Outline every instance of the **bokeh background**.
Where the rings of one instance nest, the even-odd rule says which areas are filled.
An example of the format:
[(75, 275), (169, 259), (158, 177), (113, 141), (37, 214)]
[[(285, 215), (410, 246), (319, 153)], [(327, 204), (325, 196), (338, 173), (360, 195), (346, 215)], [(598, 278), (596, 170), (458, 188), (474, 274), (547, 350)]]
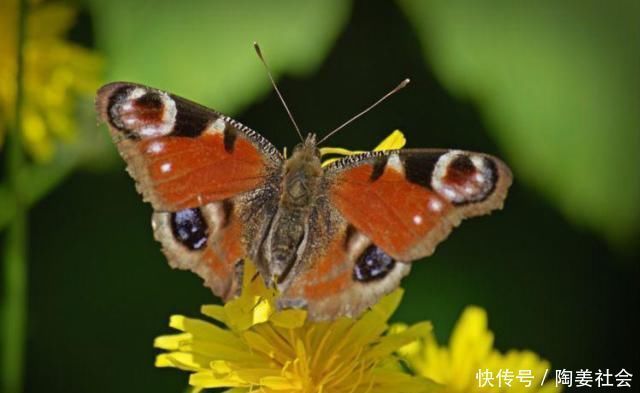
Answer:
[[(295, 145), (297, 138), (250, 44), (258, 40), (301, 127), (321, 134), (341, 123), (407, 77), (412, 79), (410, 86), (331, 139), (331, 145), (368, 150), (396, 128), (405, 132), (410, 147), (450, 147), (487, 152), (503, 158), (513, 169), (515, 181), (503, 211), (464, 223), (429, 259), (415, 263), (412, 274), (404, 280), (405, 299), (393, 319), (408, 322), (430, 319), (444, 342), (463, 308), (472, 303), (487, 309), (498, 349), (527, 348), (550, 360), (555, 369), (629, 369), (637, 386), (640, 228), (640, 5), (636, 1), (492, 2), (455, 1), (200, 1), (88, 0), (70, 3), (31, 1), (31, 11), (53, 5), (75, 10), (64, 28), (49, 32), (96, 55), (94, 70), (101, 82), (128, 80), (166, 89), (232, 115), (281, 147)], [(170, 270), (151, 233), (149, 205), (142, 203), (103, 127), (97, 127), (90, 96), (78, 88), (69, 134), (47, 134), (47, 148), (38, 148), (39, 138), (27, 135), (26, 182), (35, 190), (28, 207), (26, 364), (24, 391), (62, 392), (183, 391), (188, 376), (174, 370), (154, 369), (153, 337), (170, 331), (166, 323), (170, 314), (197, 315), (200, 305), (217, 301), (194, 274)], [(0, 189), (0, 221), (5, 250), (14, 209), (9, 172), (4, 167)], [(1, 0), (5, 30), (16, 24), (10, 0)], [(12, 120), (6, 101), (0, 119), (9, 134)], [(55, 25), (55, 15), (37, 21), (36, 30)], [(61, 67), (78, 65), (72, 56), (61, 61)], [(4, 306), (10, 302), (7, 291), (2, 292)], [(12, 36), (4, 34), (3, 50)], [(0, 275), (7, 286), (7, 269)], [(9, 161), (3, 147), (2, 162)]]

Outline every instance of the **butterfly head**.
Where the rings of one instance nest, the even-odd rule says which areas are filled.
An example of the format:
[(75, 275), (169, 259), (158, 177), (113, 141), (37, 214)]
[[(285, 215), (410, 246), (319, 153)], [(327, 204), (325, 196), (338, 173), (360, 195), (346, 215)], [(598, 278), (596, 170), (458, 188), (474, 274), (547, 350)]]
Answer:
[(320, 151), (318, 147), (317, 139), (316, 134), (312, 133), (308, 133), (304, 141), (300, 143), (295, 146), (292, 154), (291, 159), (297, 158), (309, 162), (320, 161), (321, 155)]

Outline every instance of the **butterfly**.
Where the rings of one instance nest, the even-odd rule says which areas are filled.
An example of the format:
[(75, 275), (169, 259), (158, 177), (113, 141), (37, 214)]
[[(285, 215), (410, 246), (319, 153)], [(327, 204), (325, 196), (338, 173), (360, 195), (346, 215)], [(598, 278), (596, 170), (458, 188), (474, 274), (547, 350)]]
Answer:
[(278, 290), (277, 306), (281, 308), (306, 308), (310, 320), (330, 320), (341, 316), (356, 317), (398, 286), (411, 269), (411, 262), (432, 254), (436, 246), (465, 218), (486, 214), (502, 206), (512, 179), (511, 171), (502, 161), (490, 155), (458, 150), (434, 149), (405, 149), (368, 152), (344, 156), (324, 166), (315, 134), (309, 133), (288, 158), (257, 132), (218, 112), (161, 90), (133, 83), (118, 82), (105, 85), (97, 92), (96, 105), (100, 118), (108, 124), (111, 135), (140, 193), (153, 207), (152, 228), (171, 266), (195, 272), (216, 295), (227, 301), (240, 293), (245, 259), (250, 259), (267, 286)]

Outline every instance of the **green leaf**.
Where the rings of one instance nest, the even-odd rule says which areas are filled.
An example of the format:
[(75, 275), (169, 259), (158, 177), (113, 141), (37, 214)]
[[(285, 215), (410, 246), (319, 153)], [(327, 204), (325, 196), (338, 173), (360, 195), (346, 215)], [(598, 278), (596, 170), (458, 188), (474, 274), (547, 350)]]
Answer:
[(576, 223), (592, 228), (615, 242), (631, 241), (640, 230), (640, 153), (640, 42), (639, 3), (634, 1), (598, 2), (594, 0), (577, 2), (540, 1), (534, 2), (495, 1), (491, 2), (400, 0), (401, 5), (417, 30), (429, 61), (442, 82), (456, 94), (476, 102), (515, 171), (516, 181), (523, 180), (535, 186), (560, 207), (565, 214)]
[(168, 90), (228, 113), (236, 112), (246, 106), (259, 95), (269, 91), (269, 83), (265, 72), (252, 47), (254, 40), (260, 43), (270, 66), (276, 75), (285, 71), (300, 75), (312, 71), (326, 55), (348, 18), (351, 2), (342, 0), (284, 1), (221, 1), (197, 0), (186, 3), (174, 1), (87, 0), (93, 12), (98, 44), (108, 58), (108, 81), (124, 80), (137, 82)]

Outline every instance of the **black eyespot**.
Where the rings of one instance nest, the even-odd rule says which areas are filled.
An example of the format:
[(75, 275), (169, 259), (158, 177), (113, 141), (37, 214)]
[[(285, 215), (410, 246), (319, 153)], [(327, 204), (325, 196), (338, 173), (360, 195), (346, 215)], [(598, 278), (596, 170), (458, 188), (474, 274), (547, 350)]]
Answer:
[(355, 281), (366, 282), (382, 279), (394, 268), (396, 261), (390, 256), (375, 245), (371, 245), (361, 255), (356, 262), (353, 273), (353, 278)]
[(208, 227), (200, 210), (196, 208), (179, 211), (171, 214), (171, 225), (173, 234), (175, 239), (191, 250), (199, 250), (205, 247), (208, 239)]

